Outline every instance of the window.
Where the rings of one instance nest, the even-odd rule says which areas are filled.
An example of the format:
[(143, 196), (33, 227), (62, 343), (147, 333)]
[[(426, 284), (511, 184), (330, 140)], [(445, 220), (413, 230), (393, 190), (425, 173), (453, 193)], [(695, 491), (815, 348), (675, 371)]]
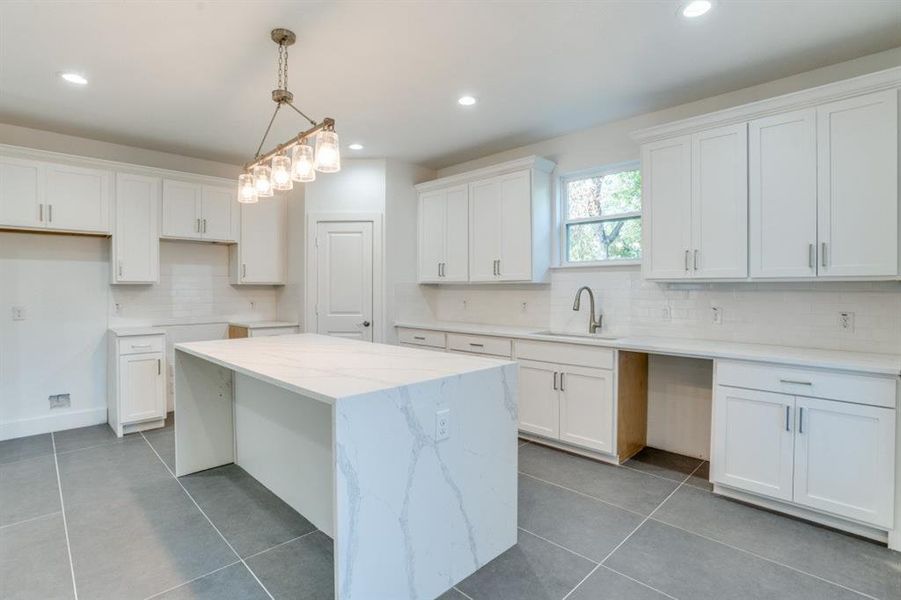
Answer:
[(563, 250), (563, 264), (577, 264), (639, 260), (641, 256), (641, 175), (636, 163), (611, 170), (562, 178)]

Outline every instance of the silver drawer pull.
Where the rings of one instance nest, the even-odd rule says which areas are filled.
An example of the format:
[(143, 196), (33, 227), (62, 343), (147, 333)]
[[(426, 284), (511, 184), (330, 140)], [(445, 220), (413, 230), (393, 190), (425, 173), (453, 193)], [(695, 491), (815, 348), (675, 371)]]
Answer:
[(557, 379), (558, 375), (558, 372), (555, 371), (553, 374), (553, 389), (556, 390), (558, 389)]
[(421, 336), (413, 336), (413, 339), (421, 341), (425, 341), (426, 339), (425, 337)]
[(800, 406), (799, 413), (799, 417), (798, 432), (801, 434), (805, 433), (804, 432), (804, 408)]
[(785, 431), (788, 432), (790, 431), (790, 414), (791, 408), (788, 404), (785, 407)]
[(795, 380), (785, 379), (780, 379), (780, 382), (786, 384), (792, 384), (799, 385), (812, 386), (813, 384), (812, 382), (806, 381)]
[(148, 343), (146, 344), (132, 344), (132, 346), (131, 347), (135, 349), (140, 348), (150, 348), (151, 346), (152, 345)]
[(470, 343), (468, 344), (472, 347), (484, 348), (484, 344), (478, 343)]

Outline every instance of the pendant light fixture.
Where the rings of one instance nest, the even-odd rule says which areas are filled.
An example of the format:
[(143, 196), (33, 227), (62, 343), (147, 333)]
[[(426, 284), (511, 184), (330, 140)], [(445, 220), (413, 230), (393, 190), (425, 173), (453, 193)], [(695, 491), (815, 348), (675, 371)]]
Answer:
[[(271, 31), (271, 39), (278, 44), (278, 88), (272, 91), (272, 100), (277, 104), (253, 160), (244, 165), (244, 172), (239, 176), (238, 201), (242, 203), (256, 203), (259, 198), (272, 197), (276, 191), (291, 190), (294, 182), (310, 182), (315, 180), (316, 172), (331, 173), (340, 171), (340, 154), (338, 136), (334, 129), (335, 121), (328, 117), (317, 123), (293, 105), (293, 94), (288, 89), (288, 47), (296, 42), (296, 35), (288, 29), (279, 28)], [(309, 122), (311, 127), (265, 153), (262, 150), (275, 119), (282, 106), (288, 106)]]

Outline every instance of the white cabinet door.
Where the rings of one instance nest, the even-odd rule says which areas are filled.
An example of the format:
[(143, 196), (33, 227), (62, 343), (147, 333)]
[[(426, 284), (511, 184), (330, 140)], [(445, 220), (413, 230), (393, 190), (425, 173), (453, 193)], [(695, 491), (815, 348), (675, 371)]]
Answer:
[(153, 419), (165, 418), (166, 408), (163, 361), (163, 355), (159, 353), (123, 355), (119, 360), (119, 382), (121, 415), (120, 421), (124, 424)]
[(46, 218), (44, 211), (44, 165), (37, 161), (5, 157), (0, 157), (0, 225), (16, 227), (46, 227)]
[(613, 371), (566, 366), (562, 366), (559, 384), (560, 392), (560, 418), (559, 433), (562, 441), (607, 453), (615, 453), (614, 430)]
[(163, 183), (161, 219), (161, 235), (165, 237), (198, 240), (202, 238), (201, 207), (201, 186), (197, 184), (165, 179)]
[(691, 242), (691, 136), (682, 137), (647, 144), (642, 147), (642, 187), (644, 219), (644, 249), (643, 268), (645, 277), (652, 279), (676, 279), (688, 277), (690, 273), (689, 257)]
[(816, 109), (808, 109), (755, 120), (749, 123), (749, 192), (750, 276), (760, 278), (811, 277), (816, 275), (817, 212)]
[(747, 175), (747, 125), (744, 123), (701, 132), (692, 136), (692, 250), (691, 261), (694, 278), (742, 278), (747, 276), (747, 222), (748, 200)]
[(498, 184), (500, 196), (500, 226), (495, 235), (500, 237), (500, 249), (497, 267), (497, 279), (504, 281), (529, 281), (532, 277), (532, 238), (531, 171), (525, 170), (498, 177)]
[(519, 361), (519, 400), (518, 413), (520, 430), (527, 432), (552, 438), (559, 438), (559, 394), (558, 389), (559, 367), (552, 364), (529, 361)]
[(442, 279), (441, 274), (441, 265), (445, 258), (445, 248), (447, 195), (445, 190), (438, 190), (421, 194), (419, 202), (419, 281), (425, 283), (440, 283)]
[(470, 201), (470, 241), (469, 262), (470, 280), (475, 282), (482, 281), (494, 281), (498, 280), (497, 269), (497, 262), (501, 257), (501, 212), (502, 190), (499, 177), (471, 183), (469, 191)]
[(715, 393), (714, 406), (713, 450), (711, 460), (711, 480), (717, 483), (788, 501), (792, 500), (793, 454), (794, 425), (792, 421), (792, 413), (794, 409), (794, 396), (717, 385)]
[(829, 276), (889, 276), (898, 274), (898, 119), (897, 90), (890, 90), (820, 106), (817, 110), (818, 136), (818, 222), (820, 247), (819, 274)]
[(242, 204), (241, 209), (241, 238), (238, 242), (238, 253), (240, 257), (238, 279), (241, 284), (283, 284), (285, 279), (287, 206), (285, 195), (280, 195), (262, 199), (256, 204)]
[(161, 182), (159, 178), (120, 173), (116, 180), (115, 220), (112, 239), (113, 255), (113, 273), (112, 282), (117, 283), (155, 283), (159, 281), (159, 205)]
[(72, 231), (99, 232), (106, 233), (110, 232), (109, 213), (111, 191), (110, 187), (112, 175), (110, 171), (64, 165), (47, 164), (45, 168), (45, 193), (46, 211), (45, 220), (48, 228)]
[(203, 185), (201, 191), (201, 202), (202, 236), (204, 240), (225, 242), (232, 241), (231, 226), (231, 208), (236, 191), (226, 187)]
[(465, 282), (469, 280), (469, 205), (468, 186), (460, 186), (446, 190), (446, 204), (444, 264), (442, 282)]
[(810, 398), (798, 397), (796, 401), (798, 425), (795, 446), (795, 472), (794, 499), (796, 503), (890, 529), (893, 527), (895, 410), (890, 409)]

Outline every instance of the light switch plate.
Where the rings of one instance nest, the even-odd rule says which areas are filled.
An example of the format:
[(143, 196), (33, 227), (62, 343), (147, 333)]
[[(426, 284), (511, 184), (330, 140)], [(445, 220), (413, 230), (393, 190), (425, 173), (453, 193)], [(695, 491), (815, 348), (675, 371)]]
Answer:
[(440, 441), (448, 439), (450, 436), (450, 409), (443, 409), (436, 412), (436, 441)]
[(17, 321), (21, 321), (25, 320), (27, 315), (26, 308), (23, 306), (12, 306), (12, 320)]

